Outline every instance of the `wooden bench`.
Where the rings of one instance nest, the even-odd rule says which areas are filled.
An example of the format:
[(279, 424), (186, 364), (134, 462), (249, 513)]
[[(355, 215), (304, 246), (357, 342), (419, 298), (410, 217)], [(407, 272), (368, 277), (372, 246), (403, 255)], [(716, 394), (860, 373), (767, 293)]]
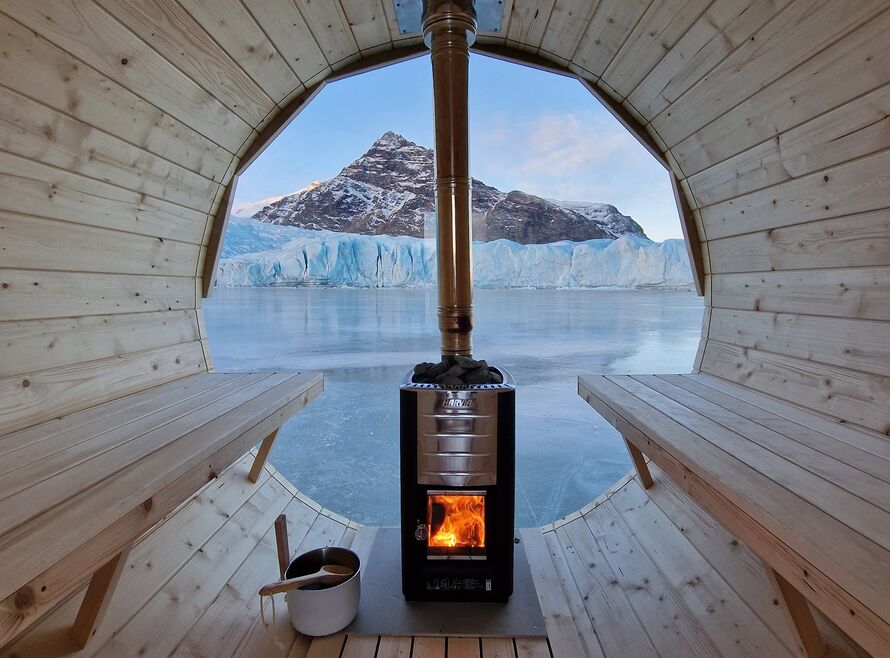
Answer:
[(710, 375), (585, 376), (579, 377), (579, 394), (623, 435), (643, 486), (652, 487), (646, 456), (761, 557), (775, 590), (777, 603), (783, 606), (803, 656), (825, 656), (827, 649), (807, 605), (807, 600), (874, 656), (890, 656), (890, 438), (869, 430), (856, 427)]
[(83, 648), (98, 625), (133, 542), (251, 448), (262, 441), (249, 477), (256, 482), (280, 426), (323, 390), (323, 376), (316, 373), (201, 373), (118, 399), (2, 437), (0, 451), (0, 647), (31, 624), (46, 610), (92, 577), (71, 634)]

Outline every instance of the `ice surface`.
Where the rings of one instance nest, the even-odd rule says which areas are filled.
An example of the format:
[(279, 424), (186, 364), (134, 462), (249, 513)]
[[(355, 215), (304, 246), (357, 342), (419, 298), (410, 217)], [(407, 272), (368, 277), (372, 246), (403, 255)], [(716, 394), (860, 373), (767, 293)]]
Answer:
[[(246, 219), (232, 218), (227, 232), (216, 282), (220, 286), (327, 286), (373, 288), (410, 287), (434, 287), (436, 283), (436, 247), (434, 241), (411, 237), (361, 235), (274, 225)], [(625, 236), (616, 240), (592, 240), (584, 242), (561, 242), (537, 245), (523, 245), (507, 240), (474, 243), (474, 284), (480, 288), (589, 288), (612, 287), (629, 288), (652, 287), (691, 288), (692, 277), (683, 240), (667, 240), (659, 244), (636, 236)]]
[[(437, 296), (433, 289), (405, 289), (244, 288), (218, 290), (203, 304), (214, 365), (220, 371), (293, 369), (320, 370), (325, 373), (325, 392), (282, 428), (272, 453), (271, 462), (304, 493), (332, 510), (373, 526), (399, 524), (398, 386), (401, 379), (415, 363), (438, 359)], [(474, 356), (509, 370), (517, 382), (517, 527), (541, 526), (581, 507), (631, 469), (622, 438), (578, 396), (576, 378), (579, 373), (690, 372), (700, 333), (703, 302), (691, 292), (595, 290), (478, 290), (475, 295)]]

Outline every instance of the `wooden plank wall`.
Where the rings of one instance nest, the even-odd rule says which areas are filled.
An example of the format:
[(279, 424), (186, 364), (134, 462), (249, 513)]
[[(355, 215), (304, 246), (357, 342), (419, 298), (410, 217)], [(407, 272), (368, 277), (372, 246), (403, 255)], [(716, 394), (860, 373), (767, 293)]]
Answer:
[[(214, 215), (240, 159), (281, 109), (340, 69), (417, 44), (420, 36), (400, 34), (390, 0), (139, 0), (0, 0), (0, 338), (0, 434), (209, 366), (198, 292)], [(479, 43), (532, 55), (573, 71), (643, 126), (672, 168), (696, 223), (708, 304), (698, 362), (700, 369), (882, 432), (890, 431), (886, 409), (890, 399), (890, 237), (890, 118), (890, 1), (870, 0), (506, 0), (500, 31), (478, 35)]]
[(373, 54), (417, 41), (398, 34), (390, 1), (312, 2), (305, 0), (62, 0), (51, 2), (0, 0), (0, 257), (0, 435), (211, 367), (201, 311), (201, 273), (213, 217), (240, 158), (260, 132), (290, 101), (337, 70)]

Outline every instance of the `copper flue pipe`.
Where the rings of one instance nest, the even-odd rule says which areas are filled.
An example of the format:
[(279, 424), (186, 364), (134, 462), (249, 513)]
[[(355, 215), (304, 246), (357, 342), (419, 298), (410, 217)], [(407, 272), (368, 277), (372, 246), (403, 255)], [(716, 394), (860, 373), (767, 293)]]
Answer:
[(439, 307), (438, 318), (443, 359), (459, 355), (471, 356), (472, 351), (473, 308), (472, 303), (472, 241), (471, 180), (469, 171), (468, 90), (469, 47), (475, 38), (476, 16), (472, 0), (425, 0), (423, 18), (424, 41), (431, 49), (435, 127), (435, 163)]

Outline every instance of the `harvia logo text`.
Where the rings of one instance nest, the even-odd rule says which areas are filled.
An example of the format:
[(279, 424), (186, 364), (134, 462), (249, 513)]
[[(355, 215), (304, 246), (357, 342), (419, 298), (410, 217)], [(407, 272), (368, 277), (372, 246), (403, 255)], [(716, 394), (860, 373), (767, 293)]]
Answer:
[(443, 402), (443, 408), (453, 408), (457, 409), (466, 408), (472, 408), (474, 405), (474, 400), (467, 398), (450, 397), (445, 399)]

